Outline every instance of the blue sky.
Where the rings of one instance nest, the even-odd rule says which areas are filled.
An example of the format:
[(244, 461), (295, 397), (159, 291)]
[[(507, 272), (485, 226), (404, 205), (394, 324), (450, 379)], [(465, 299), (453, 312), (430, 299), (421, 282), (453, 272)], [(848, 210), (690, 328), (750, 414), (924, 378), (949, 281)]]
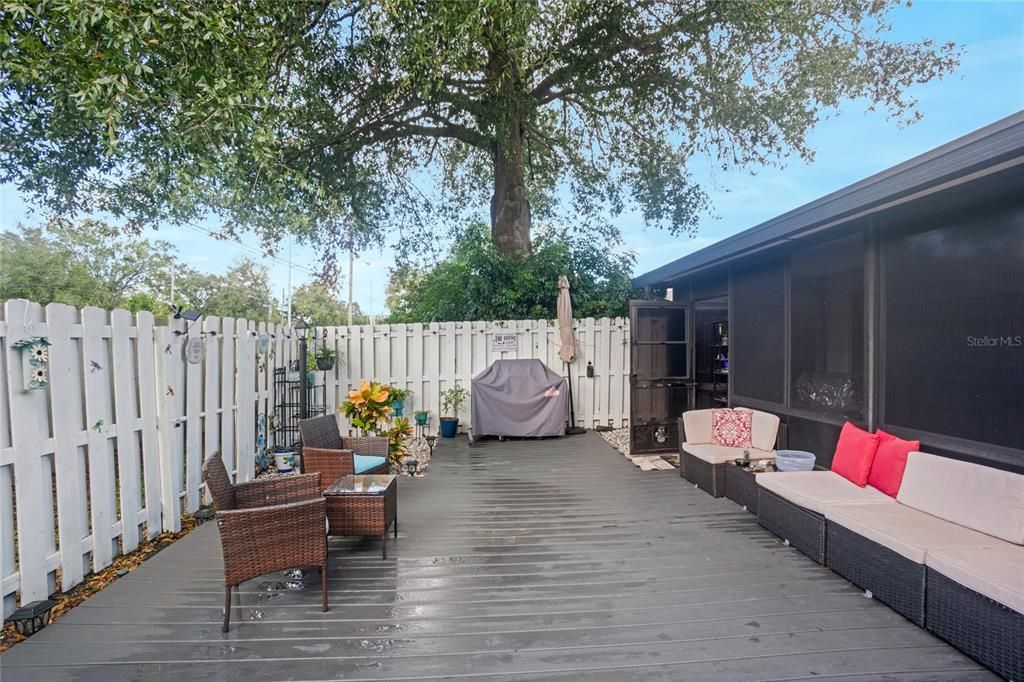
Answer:
[[(637, 214), (628, 212), (617, 220), (626, 238), (626, 247), (637, 253), (637, 275), (708, 245), (1011, 114), (1024, 109), (1024, 1), (973, 1), (929, 0), (894, 12), (894, 36), (905, 40), (930, 38), (938, 42), (955, 41), (966, 49), (959, 69), (944, 79), (913, 88), (924, 120), (902, 129), (880, 113), (865, 113), (866, 102), (845, 102), (837, 116), (821, 123), (809, 137), (817, 156), (811, 165), (793, 157), (783, 169), (742, 170), (727, 172), (713, 171), (709, 164), (697, 160), (690, 169), (711, 195), (713, 211), (701, 224), (695, 237), (674, 237), (657, 230), (645, 230)], [(232, 261), (247, 256), (260, 260), (256, 238), (244, 239), (246, 246), (215, 240), (191, 228), (166, 226), (154, 235), (174, 243), (182, 259), (195, 268), (222, 273)], [(356, 263), (354, 278), (355, 297), (363, 309), (383, 314), (387, 269), (395, 263), (390, 250), (363, 253)], [(13, 187), (0, 185), (0, 229), (11, 229), (20, 222), (31, 224), (40, 222)], [(294, 286), (307, 280), (316, 256), (311, 248), (296, 246), (292, 251)], [(272, 284), (278, 297), (288, 282), (287, 246), (282, 245), (277, 260), (262, 258), (271, 271)]]

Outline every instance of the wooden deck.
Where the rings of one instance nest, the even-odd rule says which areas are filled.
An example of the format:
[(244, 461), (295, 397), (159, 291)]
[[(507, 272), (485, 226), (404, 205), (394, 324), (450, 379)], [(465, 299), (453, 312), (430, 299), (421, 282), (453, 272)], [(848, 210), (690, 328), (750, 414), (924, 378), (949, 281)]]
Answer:
[(399, 536), (382, 562), (377, 540), (331, 540), (330, 612), (321, 613), (316, 573), (305, 586), (280, 574), (252, 581), (238, 595), (230, 634), (219, 632), (222, 598), (220, 546), (215, 524), (209, 522), (0, 659), (2, 682), (21, 680), (279, 679), (416, 680), (444, 677), (513, 680), (564, 679), (607, 680), (992, 679), (980, 666), (777, 540), (731, 502), (696, 491), (673, 471), (640, 472), (593, 433), (556, 440), (490, 443), (469, 449), (464, 439), (439, 444), (428, 477), (399, 480)]

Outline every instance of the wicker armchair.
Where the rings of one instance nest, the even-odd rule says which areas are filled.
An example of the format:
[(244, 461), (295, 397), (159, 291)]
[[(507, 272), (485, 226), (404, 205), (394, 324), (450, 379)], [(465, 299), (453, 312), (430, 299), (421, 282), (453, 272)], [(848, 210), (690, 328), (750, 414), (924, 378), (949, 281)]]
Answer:
[[(302, 463), (304, 472), (319, 472), (321, 476), (321, 489), (325, 489), (342, 476), (355, 474), (353, 454), (377, 456), (387, 458), (389, 449), (387, 437), (341, 437), (334, 415), (323, 415), (299, 421), (299, 427), (302, 444)], [(366, 474), (388, 474), (388, 468), (386, 460), (383, 465), (361, 473)]]
[(248, 580), (269, 573), (302, 567), (317, 566), (320, 572), (322, 609), (328, 611), (327, 579), (326, 501), (321, 497), (320, 474), (313, 474), (260, 480), (239, 484), (232, 484), (219, 453), (213, 453), (203, 464), (203, 477), (216, 505), (216, 519), (220, 534), (224, 561), (225, 599), (223, 633), (229, 630), (232, 588)]

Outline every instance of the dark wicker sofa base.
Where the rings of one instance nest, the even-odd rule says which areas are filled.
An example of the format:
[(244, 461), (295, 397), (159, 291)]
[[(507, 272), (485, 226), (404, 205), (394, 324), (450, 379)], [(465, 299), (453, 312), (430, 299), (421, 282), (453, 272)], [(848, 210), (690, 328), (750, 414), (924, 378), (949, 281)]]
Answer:
[(681, 469), (685, 478), (696, 485), (700, 489), (715, 497), (722, 497), (725, 493), (725, 473), (726, 463), (714, 464), (709, 463), (683, 450)]
[(725, 465), (725, 496), (751, 513), (758, 514), (758, 487), (756, 483), (756, 474), (748, 472), (734, 465)]
[(925, 623), (925, 565), (917, 563), (882, 545), (864, 537), (833, 521), (826, 521), (827, 564), (832, 570), (859, 587), (870, 591), (874, 597), (922, 628)]
[(1003, 677), (1010, 680), (1024, 680), (1024, 615), (1006, 607), (950, 579), (933, 569), (927, 569), (927, 629)]
[(825, 558), (825, 545), (826, 541), (824, 516), (792, 503), (764, 488), (758, 486), (758, 524), (785, 540), (818, 563), (823, 565)]

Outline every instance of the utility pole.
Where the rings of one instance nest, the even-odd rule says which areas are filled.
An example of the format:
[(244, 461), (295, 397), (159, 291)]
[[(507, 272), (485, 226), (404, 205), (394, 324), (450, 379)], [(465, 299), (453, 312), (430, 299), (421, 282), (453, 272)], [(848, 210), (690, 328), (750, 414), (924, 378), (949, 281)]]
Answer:
[(353, 278), (354, 256), (354, 248), (352, 231), (350, 226), (349, 260), (348, 279), (347, 321), (347, 325), (351, 328), (353, 321), (353, 314), (352, 310), (353, 302)]
[(172, 266), (171, 276), (170, 291), (170, 304), (173, 309), (175, 302), (175, 271)]
[(292, 241), (289, 235), (288, 244), (288, 265), (287, 288), (287, 326), (291, 328), (292, 306)]

